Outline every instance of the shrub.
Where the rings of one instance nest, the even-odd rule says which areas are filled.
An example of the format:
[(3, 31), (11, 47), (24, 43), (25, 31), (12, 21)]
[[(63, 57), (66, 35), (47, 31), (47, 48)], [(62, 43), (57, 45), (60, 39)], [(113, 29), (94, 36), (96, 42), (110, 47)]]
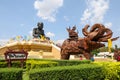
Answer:
[(0, 68), (0, 80), (22, 80), (22, 69), (18, 68)]
[(41, 68), (50, 67), (57, 66), (57, 62), (49, 61), (40, 61), (36, 60), (38, 61), (34, 60), (29, 60), (26, 62), (26, 66), (27, 70), (28, 70), (36, 68)]
[[(11, 66), (12, 67), (16, 68), (20, 68), (21, 66), (21, 62), (19, 61), (12, 61)], [(8, 65), (7, 61), (3, 61), (1, 62), (0, 63), (0, 68), (7, 68), (8, 66)], [(26, 62), (23, 63), (23, 68), (25, 68)]]
[(71, 66), (65, 66), (59, 67), (61, 66), (57, 67), (46, 68), (40, 69), (34, 69), (29, 72), (29, 79), (32, 80), (103, 80), (104, 77), (102, 73), (102, 67), (98, 65), (88, 64), (81, 64), (83, 65)]
[(58, 66), (69, 66), (82, 64), (88, 64), (92, 62), (89, 60), (81, 60), (83, 61), (77, 60), (53, 60), (57, 62), (58, 62)]
[[(11, 66), (12, 67), (16, 68), (20, 68), (21, 66), (21, 61), (12, 61)], [(26, 68), (26, 62), (23, 63), (23, 68)]]
[(83, 61), (77, 60), (52, 60), (38, 59), (30, 59), (32, 60), (27, 60), (26, 65), (26, 67), (29, 71), (29, 69), (40, 68), (50, 67), (59, 66), (69, 66), (83, 64), (87, 64), (91, 62), (90, 60), (81, 60)]
[(0, 68), (3, 68), (8, 67), (7, 62), (0, 62)]
[(97, 64), (103, 66), (103, 72), (105, 76), (105, 80), (120, 80), (120, 62), (100, 62), (98, 63), (97, 61)]
[(5, 62), (5, 59), (0, 59), (0, 62)]

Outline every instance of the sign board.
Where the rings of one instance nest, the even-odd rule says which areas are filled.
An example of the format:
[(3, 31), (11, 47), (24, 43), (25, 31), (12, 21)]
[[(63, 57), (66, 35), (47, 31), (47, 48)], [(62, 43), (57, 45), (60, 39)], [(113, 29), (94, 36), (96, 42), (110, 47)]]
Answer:
[(21, 67), (23, 67), (23, 64), (26, 59), (27, 59), (28, 53), (27, 52), (23, 50), (19, 51), (14, 51), (10, 50), (8, 51), (7, 51), (4, 53), (5, 57), (5, 59), (8, 63), (8, 67), (12, 66), (11, 65), (11, 62), (14, 61), (20, 61), (21, 63)]

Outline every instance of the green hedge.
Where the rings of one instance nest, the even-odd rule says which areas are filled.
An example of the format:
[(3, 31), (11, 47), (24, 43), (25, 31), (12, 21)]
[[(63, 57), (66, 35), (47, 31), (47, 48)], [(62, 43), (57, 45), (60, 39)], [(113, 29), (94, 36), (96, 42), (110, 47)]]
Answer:
[(89, 60), (55, 60), (53, 61), (58, 62), (58, 66), (69, 66), (82, 64), (88, 64), (92, 62)]
[(7, 62), (0, 62), (0, 68), (4, 68), (8, 67)]
[(40, 61), (36, 60), (38, 61), (34, 60), (28, 60), (26, 63), (26, 69), (28, 70), (37, 68), (41, 69), (40, 68), (50, 67), (57, 66), (59, 64), (57, 62), (51, 61)]
[(0, 60), (0, 68), (3, 68), (8, 67), (7, 62), (5, 60), (1, 59)]
[[(27, 69), (40, 68), (47, 67), (60, 66), (68, 66), (72, 65), (85, 64), (87, 63), (88, 64), (92, 61), (88, 60), (81, 60), (83, 61), (77, 60), (58, 60), (44, 59), (28, 59), (25, 63), (24, 61), (24, 66), (22, 67), (26, 68), (27, 66)], [(20, 68), (21, 66), (21, 65), (20, 61), (12, 61), (11, 67), (13, 67)], [(4, 60), (0, 60), (0, 68), (7, 68), (8, 66), (6, 61)]]
[(0, 59), (0, 62), (5, 62), (5, 59)]
[(23, 70), (19, 68), (0, 68), (0, 80), (22, 80), (22, 74)]
[[(12, 61), (11, 66), (12, 67), (16, 68), (20, 68), (21, 66), (21, 62), (19, 61)], [(0, 62), (0, 68), (7, 68), (8, 66), (8, 65), (6, 61), (2, 62), (4, 61)], [(27, 67), (26, 66), (26, 62), (23, 63), (23, 68)]]
[(104, 79), (104, 75), (102, 73), (102, 68), (101, 66), (92, 64), (93, 65), (89, 64), (81, 64), (83, 65), (70, 66), (54, 67), (48, 68), (38, 69), (34, 69), (30, 70), (29, 75), (29, 80), (102, 80)]
[[(26, 61), (28, 62), (23, 63), (26, 64), (26, 68), (25, 66), (23, 67), (28, 69), (27, 70), (25, 73), (29, 75), (30, 80), (120, 80), (120, 62), (92, 62), (88, 60), (81, 60), (83, 61), (77, 60), (54, 60), (38, 59), (30, 59)], [(4, 60), (0, 60), (0, 80), (22, 80), (22, 75), (23, 75), (22, 71), (22, 67), (20, 70), (20, 61), (17, 62), (17, 61), (12, 62), (12, 67), (17, 67), (15, 68), (5, 68), (8, 67), (7, 62)], [(17, 68), (19, 69), (16, 69)]]
[(103, 67), (103, 72), (105, 76), (105, 80), (120, 80), (120, 62), (94, 62), (95, 64), (100, 65)]
[[(12, 61), (11, 67), (18, 68), (22, 67), (21, 66), (21, 61)], [(26, 68), (26, 62), (23, 63), (23, 68)]]
[(91, 62), (88, 60), (78, 61), (80, 60), (44, 60), (38, 59), (40, 60), (36, 59), (38, 60), (34, 59), (30, 59), (32, 60), (27, 60), (26, 65), (27, 70), (38, 68), (52, 67), (59, 66), (69, 66), (83, 64), (87, 64)]
[[(11, 67), (20, 68), (21, 66), (21, 62), (19, 61), (12, 61), (11, 66)], [(0, 59), (0, 68), (7, 68), (8, 66), (7, 61), (6, 61), (2, 59)], [(26, 68), (26, 62), (23, 63), (23, 68)]]

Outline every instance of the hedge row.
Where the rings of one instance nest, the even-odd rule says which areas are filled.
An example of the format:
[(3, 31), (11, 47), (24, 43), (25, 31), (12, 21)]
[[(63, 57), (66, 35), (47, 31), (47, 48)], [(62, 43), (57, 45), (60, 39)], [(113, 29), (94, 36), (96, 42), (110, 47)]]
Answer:
[[(46, 59), (29, 59), (25, 62), (24, 63), (24, 68), (30, 69), (33, 68), (33, 69), (36, 68), (51, 67), (56, 66), (68, 66), (82, 64), (88, 64), (92, 61), (88, 60), (81, 60), (83, 61), (77, 60), (52, 60), (48, 59), (50, 60)], [(12, 61), (11, 67), (16, 67), (17, 68), (21, 67), (21, 65), (20, 61)], [(8, 66), (6, 61), (4, 60), (0, 60), (0, 68), (7, 68)]]
[(0, 68), (4, 68), (8, 67), (7, 62), (0, 62)]
[(103, 67), (103, 72), (105, 76), (105, 79), (103, 80), (120, 80), (120, 62), (95, 62), (95, 64), (100, 65)]
[(29, 70), (34, 69), (38, 69), (42, 68), (49, 67), (57, 66), (59, 64), (57, 62), (51, 61), (38, 61), (32, 60), (28, 60), (26, 63), (26, 69)]
[[(19, 61), (12, 61), (11, 66), (12, 67), (16, 68), (20, 68), (21, 66), (21, 62)], [(7, 68), (8, 66), (8, 65), (6, 61), (2, 61), (1, 63), (0, 61), (0, 68)], [(26, 62), (24, 62), (23, 65), (24, 65), (23, 68), (27, 67), (26, 66)]]
[(30, 70), (29, 75), (29, 80), (102, 80), (104, 79), (104, 75), (102, 73), (102, 68), (101, 66), (92, 64), (93, 65), (89, 64), (81, 64), (83, 65), (70, 66), (54, 67), (48, 68), (38, 69), (34, 69)]
[(77, 61), (79, 60), (74, 61), (76, 60), (27, 60), (26, 65), (27, 70), (39, 68), (39, 69), (42, 68), (49, 67), (62, 66), (69, 66), (83, 64), (87, 64), (91, 62), (89, 60)]
[[(95, 62), (91, 63), (91, 62), (86, 60), (81, 61), (69, 60), (37, 60), (29, 59), (31, 60), (27, 60), (26, 64), (29, 72), (25, 72), (30, 74), (29, 75), (30, 80), (120, 80), (120, 62)], [(14, 62), (12, 63), (12, 67), (19, 67), (19, 68), (4, 68), (7, 67), (7, 63), (3, 60), (1, 61), (0, 62), (0, 80), (22, 80), (22, 74), (23, 76), (22, 69), (23, 68), (19, 69), (20, 62)], [(49, 68), (44, 68), (46, 67), (51, 67)]]
[(63, 65), (72, 65), (83, 64), (86, 63), (84, 64), (88, 63), (88, 64), (92, 62), (89, 60), (61, 60), (49, 59), (29, 59), (26, 61), (32, 61), (30, 60), (39, 61), (49, 61), (58, 62), (60, 66)]
[(0, 62), (5, 62), (5, 59), (0, 59)]
[(19, 68), (0, 68), (0, 80), (22, 80), (22, 74), (23, 70)]
[(58, 62), (58, 66), (69, 66), (82, 64), (90, 64), (92, 62), (89, 60), (80, 60), (82, 61), (78, 60), (55, 60), (53, 61)]

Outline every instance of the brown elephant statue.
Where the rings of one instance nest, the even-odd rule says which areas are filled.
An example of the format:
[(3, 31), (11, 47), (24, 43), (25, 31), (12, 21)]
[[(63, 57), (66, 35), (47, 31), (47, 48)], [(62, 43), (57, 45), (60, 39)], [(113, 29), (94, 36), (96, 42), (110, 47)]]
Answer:
[(113, 58), (118, 61), (120, 61), (120, 50), (117, 50), (117, 48), (114, 52)]
[[(92, 51), (101, 47), (102, 47), (106, 46), (101, 42), (107, 42), (109, 38), (110, 39), (111, 38), (113, 33), (110, 29), (105, 27), (104, 25), (100, 24), (96, 23), (98, 24), (94, 24), (88, 32), (88, 29), (89, 25), (86, 25), (82, 30), (83, 35), (85, 36), (84, 38), (80, 38), (78, 35), (78, 32), (74, 31), (76, 30), (76, 26), (73, 26), (72, 30), (69, 26), (69, 28), (67, 28), (67, 30), (69, 34), (69, 38), (64, 41), (61, 47), (61, 59), (66, 59), (68, 60), (70, 56), (70, 55), (83, 54), (86, 59), (92, 59), (90, 58), (94, 56), (91, 54), (91, 50)], [(120, 37), (115, 37), (117, 38), (113, 38), (110, 40), (114, 41), (118, 39)]]

